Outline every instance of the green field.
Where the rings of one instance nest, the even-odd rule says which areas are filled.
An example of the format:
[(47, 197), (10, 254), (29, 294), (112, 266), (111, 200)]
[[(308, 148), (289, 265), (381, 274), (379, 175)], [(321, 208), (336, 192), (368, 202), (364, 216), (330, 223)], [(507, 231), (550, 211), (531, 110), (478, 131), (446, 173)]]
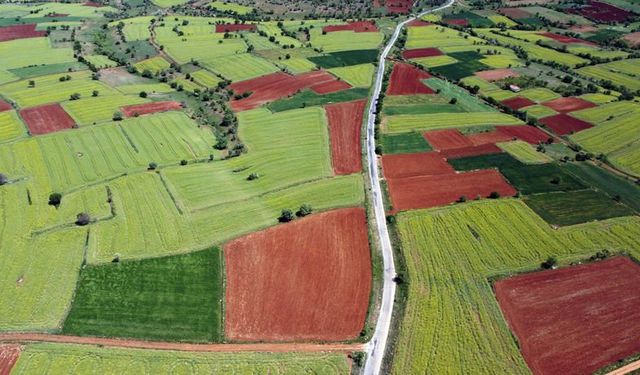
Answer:
[(518, 140), (509, 142), (497, 143), (497, 144), (501, 149), (508, 153), (519, 161), (526, 164), (542, 164), (547, 163), (552, 161), (552, 158), (541, 152), (536, 151), (536, 150), (532, 145), (528, 143), (523, 141)]
[(202, 69), (192, 73), (191, 74), (195, 82), (202, 86), (209, 88), (213, 88), (217, 87), (218, 83), (222, 81), (218, 76), (206, 70)]
[(331, 52), (321, 56), (313, 56), (308, 58), (310, 61), (319, 66), (326, 69), (371, 63), (376, 61), (379, 51), (376, 49), (364, 49), (360, 50)]
[(359, 65), (355, 65), (346, 67), (341, 67), (330, 69), (329, 70), (331, 73), (348, 83), (354, 87), (367, 87), (371, 86), (374, 74), (375, 67), (371, 64), (363, 64)]
[(174, 6), (181, 5), (187, 2), (187, 0), (152, 0), (153, 3), (158, 6), (164, 8), (166, 8)]
[(100, 69), (114, 67), (118, 65), (117, 63), (111, 60), (106, 56), (102, 55), (86, 55), (88, 56), (84, 56), (84, 58), (88, 64), (89, 64), (97, 69)]
[(616, 85), (635, 91), (640, 89), (640, 68), (637, 67), (640, 65), (640, 59), (629, 59), (602, 64), (589, 66), (578, 69), (577, 72), (582, 75), (599, 80), (610, 81)]
[(253, 374), (292, 374), (307, 373), (333, 375), (349, 374), (350, 365), (346, 356), (342, 354), (326, 353), (278, 353), (195, 353), (155, 350), (100, 348), (93, 346), (53, 344), (33, 344), (27, 346), (21, 355), (12, 372), (19, 374), (56, 373), (61, 369), (73, 369), (73, 373), (79, 375), (92, 374), (96, 372), (129, 375), (180, 374), (203, 373), (215, 374), (222, 373)]
[(333, 52), (358, 50), (377, 49), (383, 41), (383, 34), (380, 32), (361, 32), (345, 31), (329, 32), (323, 35), (321, 28), (315, 28), (310, 30), (310, 41), (312, 46), (321, 49), (325, 52)]
[(62, 105), (65, 110), (75, 121), (80, 126), (104, 122), (111, 121), (115, 112), (119, 111), (124, 106), (150, 102), (150, 100), (141, 98), (137, 95), (109, 95), (104, 97), (85, 97), (78, 100), (64, 102)]
[(392, 373), (397, 374), (421, 373), (426, 369), (434, 373), (454, 372), (480, 374), (530, 374), (495, 299), (488, 277), (536, 269), (548, 256), (556, 256), (562, 261), (590, 256), (604, 248), (614, 251), (627, 251), (636, 256), (640, 253), (640, 246), (637, 239), (640, 234), (640, 221), (637, 217), (616, 219), (554, 230), (523, 203), (513, 198), (496, 201), (482, 201), (436, 209), (405, 212), (398, 215), (398, 227), (407, 268), (408, 300), (396, 345)]
[(70, 335), (120, 337), (167, 341), (212, 342), (222, 340), (222, 258), (220, 249), (214, 248), (202, 251), (167, 257), (88, 266), (82, 269), (72, 306), (65, 320), (62, 332)]
[(268, 109), (273, 112), (279, 112), (312, 106), (318, 106), (331, 103), (352, 101), (354, 100), (366, 98), (369, 92), (368, 88), (352, 88), (354, 89), (345, 90), (333, 93), (321, 95), (309, 90), (305, 90), (297, 94), (290, 98), (278, 100), (267, 105)]
[(148, 70), (154, 74), (158, 74), (161, 71), (168, 69), (170, 66), (169, 62), (162, 57), (158, 56), (157, 57), (153, 57), (139, 62), (133, 65), (141, 73)]
[(412, 49), (430, 47), (440, 48), (445, 47), (471, 46), (475, 49), (475, 44), (486, 44), (482, 39), (466, 35), (451, 28), (433, 25), (435, 26), (421, 27), (412, 27), (408, 28), (407, 37), (407, 41), (405, 45), (405, 49)]
[(418, 130), (422, 131), (452, 128), (459, 128), (480, 126), (493, 125), (518, 125), (523, 123), (516, 118), (506, 114), (497, 112), (476, 112), (474, 113), (465, 113), (464, 116), (454, 113), (439, 113), (416, 115), (399, 115), (387, 117), (384, 121), (384, 128), (386, 132), (393, 133), (399, 133)]
[(409, 153), (431, 151), (431, 147), (421, 133), (415, 132), (409, 132), (411, 133), (389, 134), (383, 134), (380, 139), (379, 143), (382, 147), (384, 154), (392, 154)]
[(202, 65), (206, 68), (232, 81), (241, 81), (276, 72), (279, 70), (278, 68), (267, 60), (261, 58), (251, 54), (246, 53), (244, 54), (237, 54), (212, 58), (202, 61)]
[(253, 7), (244, 6), (236, 3), (219, 1), (215, 1), (210, 3), (209, 2), (209, 6), (214, 9), (224, 12), (230, 12), (241, 15), (245, 15), (253, 11)]
[[(13, 74), (9, 73), (9, 70), (31, 66), (47, 64), (54, 64), (75, 63), (76, 61), (73, 55), (73, 50), (70, 48), (53, 48), (48, 38), (29, 38), (27, 39), (19, 39), (10, 41), (0, 42), (0, 56), (2, 56), (0, 68), (0, 78), (8, 74), (7, 78), (0, 79), (0, 81), (8, 82), (16, 79), (12, 78)], [(15, 53), (15, 51), (20, 51), (20, 53)]]
[(15, 110), (9, 110), (11, 111), (0, 112), (0, 142), (9, 141), (20, 137), (26, 134), (25, 127), (22, 123), (17, 114)]

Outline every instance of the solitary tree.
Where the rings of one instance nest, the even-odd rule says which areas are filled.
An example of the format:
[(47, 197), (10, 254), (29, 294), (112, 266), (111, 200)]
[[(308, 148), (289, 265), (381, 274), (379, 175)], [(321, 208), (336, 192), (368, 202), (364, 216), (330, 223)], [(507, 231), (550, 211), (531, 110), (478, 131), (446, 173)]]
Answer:
[(123, 114), (120, 112), (118, 111), (114, 113), (112, 118), (114, 122), (115, 121), (121, 121), (123, 118)]
[(9, 182), (8, 177), (4, 174), (0, 173), (0, 186), (7, 184)]
[(84, 226), (89, 224), (91, 220), (90, 216), (88, 213), (82, 212), (84, 213), (79, 213), (77, 216), (76, 225), (80, 226)]
[(500, 193), (496, 191), (492, 191), (489, 196), (489, 198), (494, 199), (500, 198)]
[(313, 210), (311, 206), (308, 204), (303, 204), (296, 213), (296, 216), (301, 217), (307, 216), (307, 215), (311, 214)]
[(60, 193), (55, 192), (50, 194), (48, 204), (56, 207), (56, 208), (61, 204), (62, 194)]
[(281, 212), (281, 214), (278, 219), (279, 222), (284, 223), (292, 221), (294, 218), (293, 212), (289, 209), (283, 209)]
[(159, 165), (155, 162), (150, 162), (148, 166), (148, 170), (156, 170), (158, 166)]

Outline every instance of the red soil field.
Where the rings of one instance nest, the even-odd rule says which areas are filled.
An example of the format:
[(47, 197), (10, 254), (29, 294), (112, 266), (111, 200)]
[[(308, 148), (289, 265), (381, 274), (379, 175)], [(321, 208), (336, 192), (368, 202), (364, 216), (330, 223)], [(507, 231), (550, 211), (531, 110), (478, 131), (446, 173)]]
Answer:
[(15, 25), (3, 27), (0, 27), (0, 42), (18, 39), (41, 37), (46, 36), (46, 32), (42, 31), (36, 31), (35, 29), (37, 25), (35, 24), (27, 24), (23, 25)]
[(445, 23), (450, 25), (467, 26), (469, 25), (469, 21), (465, 19), (448, 19), (443, 21), (445, 22)]
[(569, 27), (569, 30), (579, 33), (585, 33), (597, 31), (598, 29), (597, 27), (590, 25), (574, 25)]
[(88, 1), (83, 4), (84, 6), (95, 7), (103, 7), (103, 4), (95, 2), (89, 1)]
[(406, 50), (402, 52), (402, 56), (406, 59), (418, 58), (423, 57), (440, 56), (444, 53), (437, 48), (420, 48), (418, 49)]
[(640, 45), (640, 32), (635, 32), (627, 34), (622, 38), (625, 40), (632, 46), (636, 46)]
[(369, 21), (355, 21), (349, 23), (345, 25), (330, 25), (323, 27), (323, 31), (328, 33), (330, 32), (343, 31), (366, 32), (377, 32), (378, 30), (377, 26), (373, 22)]
[(499, 153), (504, 152), (499, 147), (492, 143), (483, 144), (474, 146), (460, 148), (444, 150), (441, 153), (445, 158), (450, 159), (454, 159), (466, 157), (483, 155)]
[(446, 161), (439, 152), (425, 152), (421, 153), (400, 154), (382, 155), (382, 163), (384, 174), (386, 178), (401, 178), (428, 175), (439, 175), (456, 173), (455, 171)]
[(525, 125), (519, 126), (497, 126), (496, 130), (501, 133), (522, 140), (531, 144), (537, 144), (541, 142), (546, 142), (550, 137), (549, 135), (537, 128), (533, 126)]
[(535, 375), (568, 375), (589, 374), (602, 367), (640, 352), (640, 280), (640, 267), (627, 257), (616, 257), (607, 260), (559, 269), (525, 274), (498, 281), (494, 285), (497, 299), (509, 325), (517, 336), (524, 358)]
[(486, 197), (495, 190), (502, 196), (512, 196), (516, 194), (516, 190), (508, 184), (497, 170), (481, 170), (478, 171), (431, 176), (420, 176), (404, 178), (392, 178), (387, 180), (394, 213), (405, 210), (434, 207), (453, 203), (463, 195), (472, 200), (477, 196)]
[(217, 24), (215, 29), (217, 34), (218, 33), (233, 32), (239, 31), (256, 30), (257, 26), (254, 24)]
[(437, 130), (426, 132), (424, 133), (424, 137), (433, 148), (437, 150), (442, 150), (460, 148), (473, 146), (470, 140), (456, 129), (447, 129), (443, 130)]
[(603, 23), (610, 22), (623, 22), (633, 18), (633, 13), (627, 11), (606, 3), (594, 0), (590, 0), (588, 4), (579, 8), (569, 9), (567, 11), (581, 15), (595, 21)]
[(471, 142), (475, 146), (490, 144), (494, 144), (498, 142), (504, 142), (509, 141), (513, 139), (513, 137), (507, 134), (501, 133), (497, 131), (491, 131), (487, 132), (483, 132), (472, 134), (466, 136)]
[(403, 95), (426, 94), (433, 94), (436, 92), (422, 82), (421, 80), (433, 77), (428, 73), (410, 64), (402, 63), (395, 63), (390, 77), (390, 81), (387, 90), (387, 95)]
[(294, 341), (307, 340), (340, 341), (356, 338), (363, 327), (368, 307), (372, 273), (365, 210), (361, 208), (346, 208), (321, 213), (241, 237), (224, 245), (224, 251), (227, 281), (225, 315), (225, 333), (228, 339), (251, 341)]
[(53, 104), (48, 104), (21, 110), (20, 115), (28, 127), (31, 134), (34, 135), (39, 135), (73, 128), (75, 124), (74, 120), (64, 110), (59, 104), (55, 103)]
[(518, 73), (508, 68), (501, 68), (499, 69), (480, 71), (473, 74), (478, 77), (487, 81), (495, 81), (500, 80), (511, 77), (518, 77), (519, 75)]
[(563, 135), (577, 132), (593, 127), (591, 123), (580, 120), (570, 116), (566, 114), (560, 114), (551, 116), (540, 119), (539, 122), (545, 125), (554, 131), (557, 135)]
[(361, 171), (361, 144), (360, 139), (364, 109), (366, 104), (366, 100), (359, 100), (345, 103), (338, 103), (327, 105), (325, 107), (329, 124), (329, 131), (331, 146), (333, 172), (339, 175), (355, 173)]
[(182, 106), (179, 102), (173, 101), (159, 101), (161, 102), (156, 102), (133, 105), (122, 107), (122, 113), (127, 117), (133, 117), (137, 115), (142, 115), (173, 110), (181, 110)]
[(0, 112), (8, 111), (14, 108), (8, 103), (2, 100), (0, 100)]
[(549, 32), (543, 32), (538, 34), (559, 42), (561, 43), (570, 44), (581, 44), (596, 45), (595, 43), (580, 39), (567, 36)]
[(413, 0), (386, 0), (385, 3), (386, 9), (388, 13), (400, 14), (404, 14), (409, 13), (413, 6)]
[(596, 107), (597, 105), (591, 102), (585, 100), (581, 98), (573, 97), (563, 97), (542, 103), (542, 105), (546, 106), (556, 111), (562, 113), (575, 111), (583, 109)]
[(419, 19), (415, 19), (407, 24), (408, 27), (416, 27), (429, 26), (433, 24)]
[(518, 109), (536, 104), (536, 102), (524, 97), (517, 96), (517, 97), (512, 98), (504, 100), (501, 103), (506, 106), (514, 110), (518, 110)]
[(9, 375), (21, 352), (22, 348), (20, 345), (10, 344), (0, 344), (0, 375)]
[(228, 87), (238, 94), (249, 92), (253, 93), (246, 98), (231, 101), (231, 106), (234, 111), (241, 111), (256, 108), (266, 103), (292, 95), (305, 88), (315, 89), (319, 93), (324, 93), (337, 91), (338, 87), (342, 89), (350, 87), (346, 82), (338, 82), (334, 76), (327, 72), (322, 70), (318, 70), (302, 74), (295, 76), (280, 72), (267, 75), (248, 80), (233, 83)]
[(525, 10), (524, 10), (520, 8), (499, 8), (498, 12), (506, 16), (514, 19), (525, 18), (531, 17), (531, 14)]

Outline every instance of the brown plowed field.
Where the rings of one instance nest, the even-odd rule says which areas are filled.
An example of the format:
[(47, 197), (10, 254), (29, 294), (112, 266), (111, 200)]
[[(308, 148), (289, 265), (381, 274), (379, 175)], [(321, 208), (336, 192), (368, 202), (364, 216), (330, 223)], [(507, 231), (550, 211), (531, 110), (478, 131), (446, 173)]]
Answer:
[(2, 344), (0, 347), (0, 375), (9, 375), (21, 352), (22, 348), (20, 345), (10, 344)]
[(561, 97), (541, 104), (552, 109), (558, 112), (564, 113), (569, 112), (590, 108), (596, 107), (597, 105), (591, 102), (585, 100), (581, 98), (573, 97)]
[(385, 3), (386, 9), (388, 13), (399, 14), (404, 14), (409, 13), (413, 6), (413, 0), (386, 0)]
[(500, 80), (511, 77), (518, 77), (519, 75), (518, 73), (508, 68), (502, 68), (500, 69), (496, 69), (477, 72), (473, 74), (478, 77), (487, 81), (495, 81)]
[(155, 102), (133, 105), (122, 107), (122, 113), (127, 117), (132, 117), (138, 115), (144, 115), (153, 113), (162, 112), (173, 110), (181, 110), (182, 106), (179, 102), (173, 101), (163, 101), (159, 102)]
[(625, 40), (629, 42), (631, 46), (636, 46), (640, 45), (640, 32), (634, 32), (632, 33), (627, 34), (622, 38)]
[(402, 56), (406, 59), (425, 57), (439, 56), (443, 55), (443, 52), (437, 48), (420, 48), (418, 49), (406, 50), (402, 52)]
[(311, 86), (311, 90), (319, 94), (326, 94), (344, 90), (351, 88), (351, 87), (347, 82), (340, 80), (335, 80), (313, 85)]
[(72, 128), (75, 124), (74, 120), (64, 110), (59, 104), (56, 103), (52, 104), (48, 104), (21, 110), (20, 114), (24, 121), (27, 125), (31, 134), (34, 135), (39, 135)]
[(564, 135), (577, 132), (593, 127), (591, 123), (572, 117), (566, 114), (562, 113), (562, 114), (555, 115), (543, 118), (538, 121), (553, 130), (553, 132), (559, 135)]
[(373, 22), (369, 21), (355, 21), (344, 25), (330, 25), (323, 27), (323, 31), (329, 33), (329, 32), (342, 31), (367, 32), (377, 32), (378, 30), (377, 26)]
[(543, 33), (538, 33), (538, 34), (554, 40), (561, 43), (570, 44), (579, 44), (596, 45), (595, 43), (591, 42), (581, 39), (571, 37), (554, 33), (548, 32), (541, 32)]
[(537, 144), (541, 142), (545, 142), (551, 137), (539, 129), (533, 126), (525, 125), (519, 126), (497, 126), (496, 130), (501, 133), (522, 140), (531, 144)]
[(434, 207), (453, 203), (463, 195), (468, 199), (474, 199), (478, 196), (487, 197), (491, 192), (496, 191), (502, 196), (512, 196), (516, 194), (516, 190), (510, 185), (505, 180), (497, 170), (482, 170), (478, 171), (446, 175), (410, 177), (406, 178), (387, 179), (390, 194), (393, 206), (393, 211), (397, 212), (405, 210)]
[(506, 134), (495, 131), (490, 131), (488, 132), (482, 132), (478, 133), (470, 134), (466, 136), (472, 143), (475, 146), (490, 144), (494, 144), (500, 142), (504, 142), (512, 140), (514, 138)]
[(518, 8), (499, 8), (498, 12), (506, 16), (514, 19), (525, 18), (531, 17), (531, 14), (525, 10)]
[(606, 365), (640, 352), (640, 267), (627, 257), (616, 257), (607, 260), (555, 270), (529, 273), (498, 281), (494, 285), (497, 298), (509, 325), (517, 336), (524, 358), (535, 375), (568, 375), (589, 374)]
[(514, 110), (518, 110), (518, 109), (536, 104), (537, 103), (525, 97), (521, 97), (517, 96), (519, 97), (510, 98), (502, 101), (501, 103), (509, 108)]
[(447, 159), (454, 159), (473, 156), (485, 155), (490, 154), (500, 153), (503, 151), (499, 147), (492, 143), (488, 143), (475, 146), (451, 149), (441, 151), (441, 154)]
[(216, 33), (234, 32), (239, 31), (256, 30), (257, 26), (254, 24), (217, 24), (215, 30), (216, 28)]
[(466, 26), (469, 26), (469, 21), (466, 19), (446, 19), (448, 20), (444, 20), (444, 24), (445, 23), (449, 25)]
[(418, 27), (429, 26), (433, 24), (419, 19), (415, 19), (407, 24), (408, 27)]
[(424, 71), (412, 65), (404, 63), (395, 63), (392, 72), (387, 90), (387, 95), (403, 95), (426, 94), (434, 94), (434, 91), (429, 87), (420, 81), (431, 77), (431, 75)]
[(247, 341), (294, 341), (307, 340), (340, 341), (356, 338), (363, 326), (367, 310), (371, 285), (371, 263), (365, 210), (361, 208), (348, 208), (321, 213), (244, 236), (225, 245), (224, 250), (227, 280), (225, 314), (225, 333), (228, 339)]
[(0, 112), (8, 111), (14, 108), (8, 103), (2, 100), (0, 100)]
[(41, 37), (45, 36), (46, 32), (36, 30), (36, 24), (26, 24), (24, 25), (15, 25), (3, 27), (0, 27), (0, 42), (18, 39)]
[(456, 129), (447, 129), (443, 130), (437, 130), (426, 132), (424, 133), (424, 137), (433, 148), (437, 150), (443, 150), (461, 148), (473, 146), (470, 140)]
[(340, 175), (355, 173), (361, 171), (361, 140), (360, 140), (364, 108), (366, 104), (365, 99), (351, 102), (331, 104), (324, 107), (326, 111), (329, 124), (329, 130), (331, 145), (333, 172)]
[(134, 348), (160, 350), (184, 351), (189, 352), (219, 352), (223, 353), (242, 352), (345, 352), (364, 351), (363, 344), (344, 344), (286, 343), (260, 343), (238, 344), (197, 344), (170, 342), (163, 342), (87, 337), (46, 334), (42, 333), (0, 333), (0, 342), (20, 343), (39, 342), (47, 342), (92, 345), (97, 345), (109, 347)]
[(382, 162), (385, 178), (400, 178), (427, 175), (438, 175), (455, 173), (455, 170), (446, 161), (439, 152), (425, 152), (421, 153), (399, 154), (382, 155)]

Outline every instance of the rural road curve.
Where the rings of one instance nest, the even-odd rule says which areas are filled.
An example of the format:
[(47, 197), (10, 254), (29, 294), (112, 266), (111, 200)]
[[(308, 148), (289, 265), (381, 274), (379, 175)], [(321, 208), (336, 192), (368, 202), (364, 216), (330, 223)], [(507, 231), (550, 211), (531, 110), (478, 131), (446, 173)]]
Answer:
[(0, 335), (0, 342), (9, 343), (45, 342), (98, 345), (113, 347), (183, 351), (196, 352), (351, 352), (363, 350), (363, 344), (324, 344), (302, 343), (258, 343), (236, 344), (198, 344), (167, 342), (160, 342), (89, 337), (70, 336), (39, 333), (9, 333)]
[(392, 248), (386, 223), (386, 218), (378, 172), (377, 157), (375, 153), (375, 140), (374, 136), (375, 130), (376, 107), (381, 92), (384, 75), (386, 59), (397, 39), (403, 27), (408, 23), (427, 14), (447, 8), (454, 4), (455, 0), (448, 0), (445, 4), (439, 7), (425, 11), (411, 17), (397, 25), (392, 36), (380, 56), (373, 93), (368, 111), (367, 134), (367, 153), (369, 176), (371, 185), (377, 230), (383, 257), (384, 274), (383, 293), (378, 321), (372, 338), (366, 345), (366, 361), (364, 371), (364, 375), (378, 375), (381, 371), (383, 358), (386, 351), (387, 340), (391, 323), (396, 285), (393, 279), (396, 275)]

